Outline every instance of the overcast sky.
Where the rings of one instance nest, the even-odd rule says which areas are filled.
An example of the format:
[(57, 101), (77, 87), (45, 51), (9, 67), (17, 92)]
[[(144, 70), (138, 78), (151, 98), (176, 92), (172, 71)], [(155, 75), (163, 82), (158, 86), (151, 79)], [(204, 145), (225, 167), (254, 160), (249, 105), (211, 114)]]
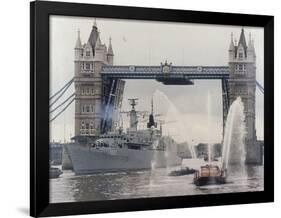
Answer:
[[(201, 66), (228, 66), (228, 51), (231, 32), (238, 41), (242, 27), (236, 26), (189, 24), (166, 22), (120, 20), (114, 19), (104, 19), (98, 18), (97, 23), (102, 42), (108, 44), (108, 40), (111, 36), (114, 53), (114, 65), (158, 65), (166, 60), (174, 65)], [(222, 108), (221, 85), (220, 81), (201, 81), (195, 80), (195, 84), (191, 86), (165, 86), (155, 81), (149, 80), (127, 80), (123, 100), (123, 110), (129, 110), (128, 98), (136, 97), (140, 99), (137, 110), (150, 110), (151, 98), (157, 89), (165, 94), (176, 108), (182, 119), (168, 117), (164, 118), (174, 122), (163, 126), (165, 133), (174, 136), (178, 141), (189, 140), (190, 143), (207, 142), (208, 138), (208, 131), (211, 129), (210, 142), (222, 142)], [(86, 43), (92, 28), (93, 18), (68, 17), (63, 16), (50, 16), (50, 67), (51, 95), (74, 76), (74, 48), (77, 37), (77, 30), (80, 29), (82, 43)], [(74, 103), (65, 112), (50, 125), (51, 135), (51, 140), (60, 141), (67, 139), (74, 134)], [(248, 41), (250, 31), (254, 40), (257, 58), (257, 79), (263, 86), (263, 53), (264, 41), (263, 28), (244, 27), (247, 40)], [(263, 140), (263, 106), (264, 102), (262, 93), (257, 89), (256, 96), (256, 125), (258, 138)], [(159, 99), (155, 99), (155, 113), (167, 114), (167, 102), (162, 95)], [(206, 123), (208, 119), (207, 106), (207, 100), (208, 92), (210, 96), (209, 129)], [(74, 90), (73, 86), (64, 97), (71, 95)], [(176, 130), (181, 126), (185, 127), (180, 133)]]

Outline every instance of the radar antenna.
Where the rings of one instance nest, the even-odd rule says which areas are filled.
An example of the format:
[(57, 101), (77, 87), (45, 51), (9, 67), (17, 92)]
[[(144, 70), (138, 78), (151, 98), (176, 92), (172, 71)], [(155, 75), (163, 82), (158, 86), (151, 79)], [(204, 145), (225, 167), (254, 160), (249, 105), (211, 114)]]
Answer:
[(129, 100), (129, 104), (132, 106), (132, 110), (135, 110), (135, 105), (136, 107), (138, 98), (130, 98), (132, 99), (127, 99)]

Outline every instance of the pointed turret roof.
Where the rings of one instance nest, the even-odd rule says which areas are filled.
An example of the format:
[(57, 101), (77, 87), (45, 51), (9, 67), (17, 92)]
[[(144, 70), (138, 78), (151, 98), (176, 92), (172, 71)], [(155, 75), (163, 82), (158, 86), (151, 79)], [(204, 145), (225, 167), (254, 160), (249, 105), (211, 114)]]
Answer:
[(230, 41), (229, 51), (235, 51), (235, 48), (233, 40), (233, 33), (231, 33), (231, 43)]
[(81, 49), (82, 47), (82, 45), (80, 37), (80, 30), (78, 30), (78, 37), (76, 43), (75, 48)]
[(98, 36), (98, 30), (96, 22), (96, 20), (95, 20), (92, 27), (92, 30), (89, 37), (88, 41), (91, 45), (93, 49), (93, 53), (94, 51), (94, 50)]
[(96, 18), (94, 19), (93, 28), (95, 26), (97, 28)]
[(101, 45), (100, 34), (98, 31), (97, 40), (96, 38), (95, 48), (97, 48), (101, 47), (102, 43)]
[(239, 41), (238, 43), (238, 47), (239, 47), (239, 44), (240, 46), (241, 44), (246, 52), (247, 46), (246, 40), (244, 32), (244, 28), (242, 28)]
[(254, 48), (253, 41), (251, 37), (251, 33), (249, 33), (249, 37), (248, 50), (254, 50)]
[(112, 47), (111, 40), (112, 40), (110, 36), (109, 41), (109, 45), (107, 53), (109, 55), (114, 55)]
[(248, 53), (253, 54), (254, 58), (256, 56), (255, 51), (254, 45), (254, 41), (251, 37), (251, 32), (249, 35), (249, 36), (248, 51), (247, 49)]

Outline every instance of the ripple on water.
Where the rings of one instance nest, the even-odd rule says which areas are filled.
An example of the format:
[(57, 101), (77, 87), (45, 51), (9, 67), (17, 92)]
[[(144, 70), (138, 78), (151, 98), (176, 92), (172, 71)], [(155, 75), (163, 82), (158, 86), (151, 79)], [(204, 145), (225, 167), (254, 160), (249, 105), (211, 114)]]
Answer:
[(247, 168), (248, 177), (240, 177), (236, 175), (232, 175), (228, 178), (228, 182), (223, 185), (215, 185), (200, 187), (196, 187), (193, 183), (193, 175), (175, 176), (169, 176), (167, 169), (156, 169), (152, 171), (146, 170), (148, 171), (121, 172), (117, 173), (104, 173), (89, 175), (82, 175), (76, 176), (70, 172), (65, 172), (59, 179), (50, 179), (50, 196), (51, 202), (64, 202), (87, 201), (118, 199), (124, 199), (148, 197), (175, 196), (208, 194), (237, 192), (256, 191), (263, 191), (263, 166), (252, 168)]

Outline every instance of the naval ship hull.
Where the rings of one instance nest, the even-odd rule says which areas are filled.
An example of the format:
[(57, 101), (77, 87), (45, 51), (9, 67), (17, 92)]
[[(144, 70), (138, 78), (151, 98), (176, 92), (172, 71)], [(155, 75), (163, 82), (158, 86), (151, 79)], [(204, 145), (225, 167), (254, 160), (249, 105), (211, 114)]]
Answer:
[(181, 165), (182, 160), (175, 151), (149, 150), (141, 150), (122, 148), (124, 149), (115, 149), (101, 150), (87, 146), (83, 145), (73, 144), (64, 145), (65, 152), (63, 154), (67, 156), (68, 163), (71, 162), (72, 168), (75, 174), (88, 174), (104, 172), (109, 172), (128, 171), (144, 169), (159, 168)]

